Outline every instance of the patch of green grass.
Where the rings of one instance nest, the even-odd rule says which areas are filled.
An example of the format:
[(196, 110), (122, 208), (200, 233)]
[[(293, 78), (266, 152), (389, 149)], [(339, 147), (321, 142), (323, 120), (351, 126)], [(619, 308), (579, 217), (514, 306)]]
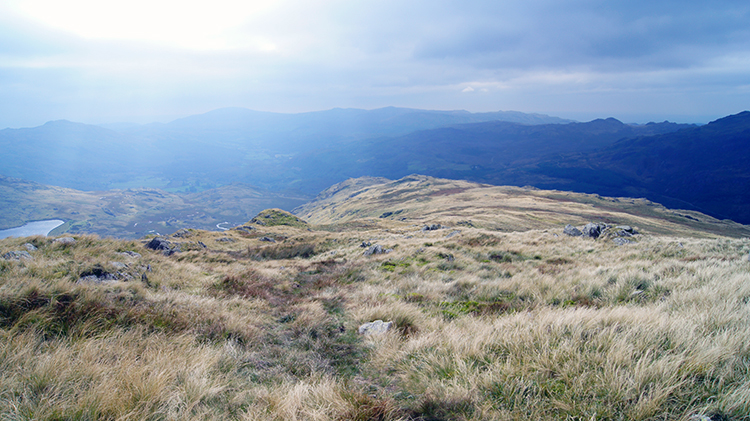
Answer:
[(393, 261), (389, 260), (381, 263), (381, 269), (387, 272), (395, 272), (397, 268), (409, 268), (411, 265), (411, 263), (405, 260)]
[(265, 226), (289, 226), (299, 228), (307, 228), (309, 224), (289, 212), (279, 209), (273, 208), (275, 209), (267, 209), (262, 211), (249, 222)]

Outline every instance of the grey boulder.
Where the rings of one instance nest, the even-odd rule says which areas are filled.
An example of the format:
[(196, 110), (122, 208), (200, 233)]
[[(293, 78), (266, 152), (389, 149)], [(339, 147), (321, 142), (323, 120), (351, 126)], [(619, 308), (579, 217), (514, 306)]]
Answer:
[(583, 235), (582, 232), (575, 227), (570, 224), (567, 224), (564, 229), (563, 233), (570, 236), (579, 236)]
[(375, 254), (382, 254), (387, 252), (385, 251), (381, 245), (376, 244), (371, 246), (362, 254), (365, 256), (369, 256)]
[(77, 241), (72, 237), (63, 237), (54, 240), (53, 243), (54, 244), (70, 245), (74, 245)]
[(2, 255), (2, 257), (7, 260), (19, 261), (22, 260), (31, 260), (32, 256), (27, 252), (29, 251), (10, 251), (6, 253)]
[(587, 223), (584, 227), (582, 231), (582, 233), (584, 236), (596, 239), (601, 234), (602, 226), (592, 223)]
[(363, 324), (359, 327), (358, 332), (363, 335), (381, 334), (385, 333), (391, 329), (394, 323), (392, 321), (386, 322), (381, 321), (383, 320), (375, 320), (375, 321)]

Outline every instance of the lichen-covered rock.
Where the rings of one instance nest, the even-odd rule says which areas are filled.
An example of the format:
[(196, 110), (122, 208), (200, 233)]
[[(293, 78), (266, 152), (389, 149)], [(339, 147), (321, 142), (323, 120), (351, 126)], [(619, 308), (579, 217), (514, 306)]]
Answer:
[(29, 252), (38, 250), (38, 248), (32, 244), (30, 243), (25, 243), (24, 246), (25, 247), (28, 252), (29, 250)]
[(366, 335), (377, 334), (381, 334), (385, 333), (391, 329), (394, 323), (392, 321), (386, 322), (381, 321), (383, 320), (375, 320), (375, 321), (364, 324), (360, 326), (358, 330), (359, 334)]

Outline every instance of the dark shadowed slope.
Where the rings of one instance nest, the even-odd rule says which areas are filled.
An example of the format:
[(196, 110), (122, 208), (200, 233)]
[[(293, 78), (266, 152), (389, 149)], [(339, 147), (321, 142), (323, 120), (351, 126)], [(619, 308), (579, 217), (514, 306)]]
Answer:
[(507, 184), (525, 185), (531, 184), (526, 176), (520, 177), (515, 168), (565, 153), (586, 153), (612, 144), (619, 139), (672, 131), (689, 126), (670, 123), (662, 123), (639, 126), (625, 125), (614, 118), (583, 123), (532, 125), (503, 122), (490, 122), (469, 124), (416, 132), (399, 137), (381, 138), (337, 148), (321, 149), (292, 158), (293, 166), (301, 169), (300, 173), (310, 177), (299, 177), (300, 188), (306, 191), (318, 190), (348, 177), (373, 176), (396, 178), (413, 173), (420, 173), (438, 177), (472, 180), (500, 185)]
[(528, 168), (528, 172), (550, 177), (550, 181), (538, 183), (539, 187), (568, 189), (612, 195), (642, 196), (671, 206), (693, 208), (720, 218), (729, 218), (742, 223), (750, 223), (750, 112), (744, 112), (723, 118), (702, 126), (659, 135), (622, 140), (595, 153), (585, 155), (571, 156), (545, 162), (533, 168)]

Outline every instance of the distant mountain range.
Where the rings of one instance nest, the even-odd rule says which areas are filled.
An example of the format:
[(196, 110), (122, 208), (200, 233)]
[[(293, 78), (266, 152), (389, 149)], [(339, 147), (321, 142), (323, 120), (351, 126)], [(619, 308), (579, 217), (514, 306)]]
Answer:
[(399, 136), (416, 131), (451, 125), (501, 120), (532, 124), (565, 123), (570, 121), (544, 115), (513, 112), (470, 113), (465, 111), (434, 111), (390, 107), (374, 110), (342, 109), (296, 114), (286, 114), (254, 111), (241, 108), (224, 108), (162, 124), (135, 125), (123, 124), (111, 125), (106, 128), (61, 120), (49, 122), (39, 127), (0, 130), (0, 174), (42, 183), (84, 190), (103, 190), (113, 188), (158, 187), (173, 191), (195, 191), (238, 182), (249, 183), (276, 190), (295, 188), (295, 169), (287, 166), (290, 157), (316, 149), (334, 147), (375, 137)]
[(370, 176), (397, 179), (413, 173), (499, 185), (531, 186), (613, 196), (644, 197), (671, 207), (698, 210), (718, 218), (727, 218), (750, 224), (750, 164), (750, 113), (744, 112), (700, 126), (665, 122), (631, 126), (612, 118), (580, 123), (542, 115), (513, 112), (473, 113), (462, 111), (430, 111), (388, 107), (375, 110), (340, 109), (300, 114), (265, 113), (238, 108), (221, 109), (163, 124), (94, 126), (64, 121), (50, 122), (37, 128), (0, 130), (0, 175), (82, 190), (101, 190), (143, 187), (194, 193), (239, 182), (274, 192), (294, 192), (295, 197), (310, 197), (333, 184), (354, 177)]

